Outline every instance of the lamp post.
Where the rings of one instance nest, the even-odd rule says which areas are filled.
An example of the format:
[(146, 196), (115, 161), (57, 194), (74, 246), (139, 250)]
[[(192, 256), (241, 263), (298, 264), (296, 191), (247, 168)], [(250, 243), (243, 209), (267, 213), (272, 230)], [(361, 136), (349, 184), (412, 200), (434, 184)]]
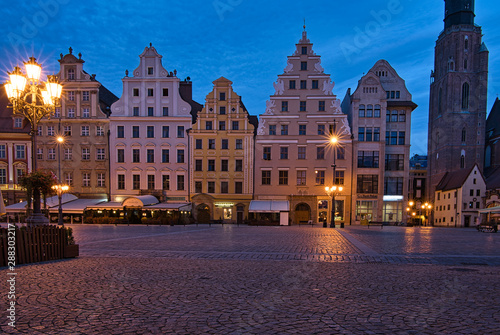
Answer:
[[(25, 118), (30, 122), (31, 128), (30, 134), (32, 141), (32, 170), (34, 173), (37, 169), (37, 142), (36, 137), (40, 120), (53, 114), (61, 96), (62, 88), (56, 76), (47, 76), (47, 82), (41, 82), (41, 76), (42, 66), (36, 62), (35, 57), (30, 57), (29, 61), (24, 63), (26, 73), (23, 73), (20, 68), (16, 66), (13, 71), (9, 73), (9, 81), (4, 85), (8, 97), (13, 109), (13, 115), (21, 116)], [(40, 200), (40, 188), (33, 188), (33, 211), (30, 217), (25, 221), (30, 225), (39, 225), (48, 224), (48, 219), (42, 214)]]
[(58, 184), (51, 187), (53, 188), (51, 189), (55, 190), (58, 196), (59, 205), (58, 212), (58, 225), (63, 225), (62, 203), (62, 194), (66, 192), (69, 188), (69, 186), (68, 185)]
[[(335, 196), (337, 192), (342, 192), (343, 188), (342, 186), (333, 185), (332, 187), (325, 187), (325, 189), (328, 195), (331, 195), (332, 203), (331, 219), (331, 223), (330, 228), (335, 228), (335, 219), (336, 209), (335, 200)], [(341, 228), (343, 228), (343, 225), (341, 225)]]
[(426, 202), (427, 203), (424, 203), (421, 207), (423, 211), (424, 209), (425, 213), (425, 220), (424, 225), (427, 225), (428, 217), (428, 211), (431, 210), (432, 206), (431, 204)]

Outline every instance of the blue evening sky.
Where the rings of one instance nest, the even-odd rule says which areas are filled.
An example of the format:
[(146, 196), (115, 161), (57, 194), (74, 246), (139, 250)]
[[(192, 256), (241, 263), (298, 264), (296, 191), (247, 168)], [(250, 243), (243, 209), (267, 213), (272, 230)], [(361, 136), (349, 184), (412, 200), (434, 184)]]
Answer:
[[(85, 1), (67, 0), (40, 0), (36, 1), (15, 1), (0, 9), (3, 23), (0, 27), (0, 77), (3, 82), (12, 67), (33, 54), (51, 72), (57, 72), (59, 53), (66, 54), (71, 46), (76, 55), (81, 52), (85, 61), (84, 69), (119, 97), (123, 94), (121, 81), (127, 68), (130, 72), (138, 66), (139, 56), (150, 42), (163, 57), (163, 66), (170, 71), (177, 70), (180, 80), (190, 76), (193, 82), (193, 98), (204, 105), (205, 96), (212, 90), (212, 81), (222, 76), (232, 80), (235, 91), (241, 96), (250, 113), (257, 115), (264, 113), (266, 100), (274, 93), (273, 84), (286, 65), (286, 57), (292, 54), (301, 35), (304, 17), (306, 19), (307, 31), (316, 53), (322, 56), (322, 66), (336, 84), (333, 91), (342, 100), (348, 88), (355, 89), (360, 78), (380, 59), (386, 59), (405, 81), (415, 103), (420, 106), (412, 114), (412, 153), (426, 154), (429, 84), (429, 76), (433, 65), (435, 41), (443, 28), (444, 0), (434, 0), (283, 1), (241, 0), (142, 1), (92, 0)], [(483, 27), (484, 41), (490, 50), (488, 113), (500, 91), (500, 27), (498, 23), (498, 0), (476, 0), (476, 23)]]

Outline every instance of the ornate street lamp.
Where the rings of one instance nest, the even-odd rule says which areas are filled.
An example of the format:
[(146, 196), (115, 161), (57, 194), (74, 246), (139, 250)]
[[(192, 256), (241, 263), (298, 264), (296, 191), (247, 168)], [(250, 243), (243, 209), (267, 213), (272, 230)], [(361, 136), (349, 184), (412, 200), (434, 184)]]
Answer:
[(62, 204), (62, 194), (68, 191), (70, 186), (62, 184), (58, 184), (51, 187), (53, 188), (51, 189), (55, 190), (58, 196), (59, 203), (58, 214), (58, 225), (63, 225), (63, 221)]
[[(335, 196), (338, 191), (338, 193), (342, 192), (343, 188), (342, 186), (333, 185), (332, 187), (325, 187), (325, 189), (328, 195), (331, 196), (332, 202), (331, 219), (331, 223), (330, 227), (335, 229), (335, 225), (336, 207)], [(323, 226), (326, 227), (326, 221)], [(343, 225), (340, 227), (343, 228)]]
[(424, 225), (427, 225), (428, 219), (428, 211), (432, 209), (432, 205), (431, 204), (426, 202), (427, 203), (424, 203), (421, 207), (423, 211), (424, 209), (425, 213), (425, 220)]
[[(31, 128), (30, 134), (32, 141), (32, 171), (37, 171), (37, 145), (36, 140), (38, 125), (41, 119), (45, 117), (49, 117), (54, 113), (56, 105), (58, 106), (62, 91), (62, 87), (58, 82), (56, 75), (49, 75), (46, 82), (41, 81), (41, 76), (42, 66), (36, 62), (35, 57), (30, 57), (29, 61), (24, 63), (26, 73), (23, 73), (17, 65), (9, 75), (9, 81), (4, 85), (8, 97), (13, 109), (13, 115), (21, 116), (25, 118), (30, 122)], [(31, 216), (26, 219), (28, 225), (35, 225), (48, 224), (48, 219), (41, 213), (40, 198), (40, 189), (36, 187), (33, 191), (33, 211)]]

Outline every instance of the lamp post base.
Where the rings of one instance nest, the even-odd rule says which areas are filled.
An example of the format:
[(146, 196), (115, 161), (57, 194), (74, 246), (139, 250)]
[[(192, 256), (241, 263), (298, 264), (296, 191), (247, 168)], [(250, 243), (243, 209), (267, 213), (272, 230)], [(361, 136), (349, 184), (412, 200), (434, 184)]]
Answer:
[(26, 224), (27, 222), (28, 227), (40, 226), (49, 224), (49, 219), (46, 217), (41, 213), (34, 213), (26, 219)]

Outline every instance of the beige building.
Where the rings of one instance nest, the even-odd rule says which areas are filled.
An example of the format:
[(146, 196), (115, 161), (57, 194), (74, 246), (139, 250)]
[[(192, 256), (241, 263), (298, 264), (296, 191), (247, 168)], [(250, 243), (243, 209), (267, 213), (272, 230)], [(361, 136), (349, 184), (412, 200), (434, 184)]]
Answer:
[(202, 111), (198, 113), (197, 119), (189, 133), (190, 160), (189, 165), (191, 200), (193, 204), (193, 215), (198, 222), (203, 223), (212, 220), (219, 220), (230, 223), (241, 222), (248, 219), (248, 209), (253, 196), (253, 189), (254, 139), (257, 122), (256, 117), (250, 115), (243, 104), (240, 96), (233, 91), (232, 82), (222, 76), (213, 82), (214, 86), (213, 91), (206, 96), (206, 104)]
[[(344, 189), (336, 195), (336, 223), (350, 223), (351, 211), (351, 196), (352, 146), (351, 131), (346, 114), (341, 113), (340, 101), (332, 91), (335, 84), (321, 66), (321, 57), (315, 53), (305, 30), (292, 55), (287, 57), (287, 65), (274, 84), (275, 93), (268, 99), (265, 113), (260, 115), (259, 124), (255, 145), (255, 200), (255, 215), (262, 211), (260, 218), (283, 223), (283, 218), (288, 215), (290, 224), (331, 222), (332, 198), (324, 189), (334, 184), (333, 164), (337, 165), (335, 183)], [(329, 144), (332, 134), (339, 136), (339, 144), (335, 147)], [(275, 206), (278, 200), (283, 206)], [(280, 217), (275, 216), (281, 211)]]
[(411, 118), (411, 112), (417, 107), (405, 85), (404, 81), (386, 60), (379, 60), (361, 79), (356, 90), (351, 95), (349, 89), (342, 105), (344, 112), (349, 115), (349, 121), (352, 126), (353, 134), (353, 199), (352, 205), (354, 209), (352, 221), (358, 223), (362, 220), (396, 223), (406, 221), (406, 210), (408, 190)]
[[(86, 73), (83, 68), (84, 61), (79, 53), (78, 59), (69, 48), (69, 54), (59, 57), (60, 69), (58, 76), (63, 87), (63, 95), (61, 101), (61, 106), (50, 119), (43, 119), (38, 126), (38, 136), (37, 157), (38, 167), (52, 170), (62, 182), (70, 186), (70, 193), (74, 194), (80, 198), (104, 198), (109, 197), (109, 164), (108, 143), (109, 107), (118, 98), (99, 83), (94, 76)], [(59, 145), (55, 138), (61, 134), (64, 138), (64, 143)]]
[(486, 196), (486, 186), (484, 178), (479, 169), (478, 165), (474, 165), (472, 168), (451, 172), (445, 174), (436, 188), (434, 204), (434, 226), (470, 227), (479, 224), (480, 211), (483, 207), (482, 197)]

